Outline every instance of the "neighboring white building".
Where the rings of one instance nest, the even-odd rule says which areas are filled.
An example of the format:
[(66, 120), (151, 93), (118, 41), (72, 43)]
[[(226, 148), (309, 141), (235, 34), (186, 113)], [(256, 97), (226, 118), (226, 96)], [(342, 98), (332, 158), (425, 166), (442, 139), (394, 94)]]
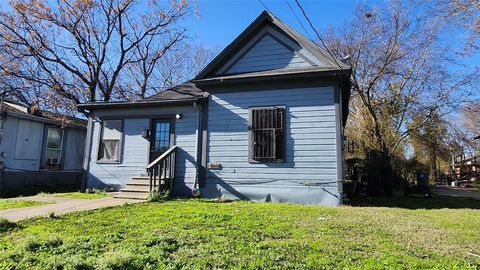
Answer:
[(81, 119), (63, 116), (59, 114), (42, 111), (31, 113), (27, 107), (12, 100), (5, 100), (0, 107), (0, 168), (3, 172), (0, 176), (0, 190), (3, 194), (27, 192), (32, 189), (40, 190), (62, 186), (70, 186), (80, 188), (83, 155), (86, 132), (86, 121)]

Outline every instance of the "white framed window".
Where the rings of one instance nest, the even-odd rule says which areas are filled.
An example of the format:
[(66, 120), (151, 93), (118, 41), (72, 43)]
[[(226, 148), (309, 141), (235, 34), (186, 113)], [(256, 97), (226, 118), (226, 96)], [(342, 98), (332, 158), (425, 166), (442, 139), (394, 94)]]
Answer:
[(104, 120), (102, 123), (102, 127), (101, 134), (99, 142), (98, 155), (97, 161), (104, 163), (120, 163), (121, 143), (123, 132), (123, 120)]
[(45, 152), (45, 157), (48, 162), (52, 162), (58, 165), (61, 159), (62, 152), (63, 138), (64, 132), (62, 129), (54, 127), (48, 127), (47, 130), (47, 136)]

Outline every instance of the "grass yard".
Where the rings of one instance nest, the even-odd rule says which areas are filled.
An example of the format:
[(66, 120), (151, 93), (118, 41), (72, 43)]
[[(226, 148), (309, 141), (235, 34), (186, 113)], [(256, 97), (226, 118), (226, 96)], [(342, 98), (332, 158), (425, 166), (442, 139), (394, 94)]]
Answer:
[(0, 199), (0, 210), (3, 210), (15, 208), (21, 208), (25, 207), (38, 206), (47, 204), (49, 203), (43, 202), (34, 201), (26, 200), (20, 200), (4, 199)]
[(225, 269), (229, 268), (240, 269), (387, 269), (479, 269), (480, 258), (470, 254), (480, 254), (480, 202), (470, 201), (464, 208), (452, 209), (426, 209), (381, 207), (366, 205), (360, 207), (346, 206), (335, 208), (269, 203), (235, 202), (225, 203), (197, 200), (180, 200), (161, 203), (143, 203), (49, 218), (24, 221), (0, 233), (0, 269)]
[(95, 199), (111, 197), (111, 195), (107, 193), (103, 192), (86, 193), (82, 192), (65, 192), (61, 193), (40, 193), (37, 195), (51, 197), (63, 198), (84, 199)]

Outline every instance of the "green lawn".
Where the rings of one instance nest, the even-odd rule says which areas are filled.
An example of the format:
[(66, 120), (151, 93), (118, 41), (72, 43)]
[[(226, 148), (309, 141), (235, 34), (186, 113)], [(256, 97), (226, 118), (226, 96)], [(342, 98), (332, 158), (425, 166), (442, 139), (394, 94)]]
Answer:
[[(232, 269), (401, 269), (476, 269), (480, 267), (480, 258), (467, 253), (480, 254), (480, 203), (472, 201), (458, 209), (416, 209), (410, 205), (406, 208), (380, 207), (365, 203), (361, 207), (346, 206), (335, 208), (286, 204), (241, 202), (221, 203), (208, 201), (181, 200), (162, 203), (143, 203), (49, 218), (24, 221), (0, 234), (0, 269)], [(452, 206), (460, 203), (452, 199)]]
[(44, 202), (40, 202), (27, 200), (20, 200), (4, 199), (0, 199), (0, 210), (3, 210), (15, 208), (20, 208), (24, 207), (37, 206), (43, 205), (49, 203)]
[(64, 198), (85, 199), (97, 199), (102, 198), (111, 197), (111, 195), (107, 193), (101, 192), (90, 193), (78, 192), (64, 192), (62, 193), (39, 193), (38, 195), (42, 196), (53, 197)]

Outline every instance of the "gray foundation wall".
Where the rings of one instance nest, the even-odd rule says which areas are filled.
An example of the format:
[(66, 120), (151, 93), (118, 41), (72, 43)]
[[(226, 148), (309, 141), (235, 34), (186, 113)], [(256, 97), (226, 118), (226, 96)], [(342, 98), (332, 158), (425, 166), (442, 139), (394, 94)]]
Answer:
[(0, 186), (2, 195), (9, 196), (23, 194), (27, 195), (29, 194), (33, 194), (40, 191), (66, 191), (68, 190), (75, 191), (79, 190), (82, 177), (82, 171), (41, 171), (35, 172), (13, 171), (6, 171), (0, 175), (1, 186)]

